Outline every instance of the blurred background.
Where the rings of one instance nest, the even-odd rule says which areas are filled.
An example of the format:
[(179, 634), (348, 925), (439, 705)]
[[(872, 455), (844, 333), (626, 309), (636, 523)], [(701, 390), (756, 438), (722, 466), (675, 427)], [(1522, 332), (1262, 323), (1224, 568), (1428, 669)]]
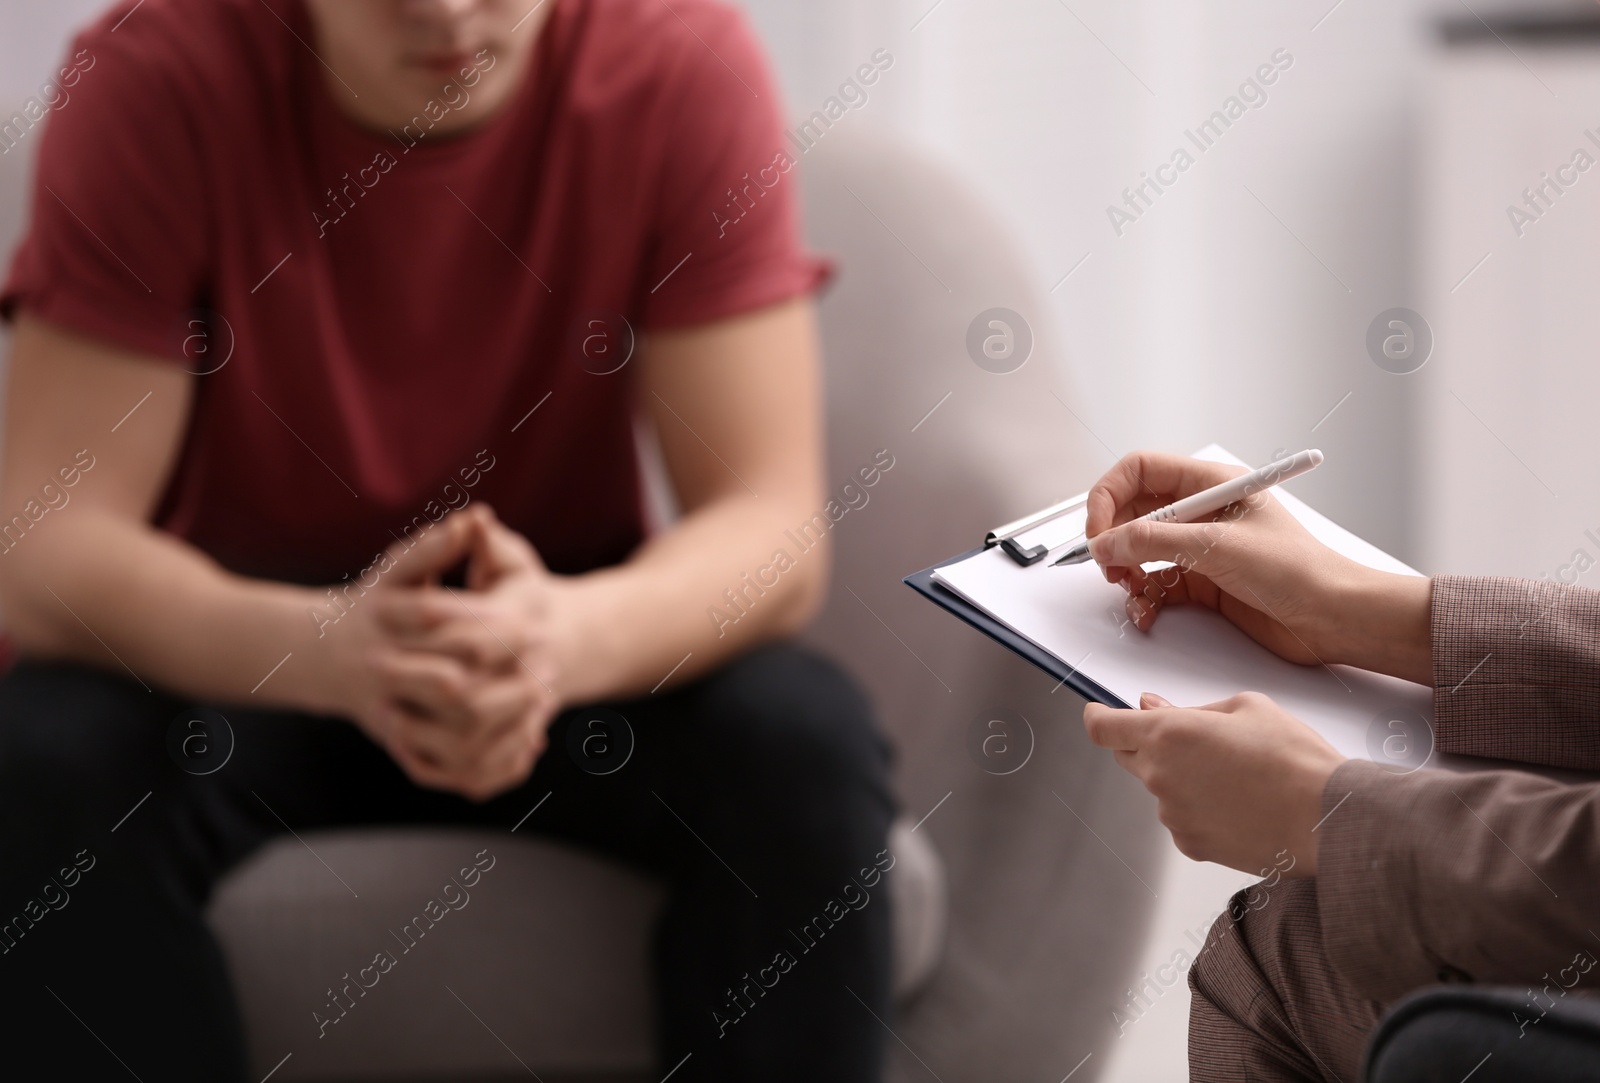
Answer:
[[(1093, 447), (1107, 456), (1144, 445), (1186, 451), (1216, 439), (1256, 463), (1278, 448), (1323, 447), (1330, 464), (1299, 487), (1323, 511), (1424, 570), (1554, 576), (1579, 547), (1600, 555), (1583, 531), (1600, 524), (1595, 456), (1586, 449), (1596, 379), (1595, 226), (1600, 220), (1600, 173), (1575, 186), (1519, 236), (1506, 211), (1581, 147), (1600, 155), (1583, 131), (1599, 127), (1600, 45), (1593, 2), (1439, 0), (1161, 3), (1152, 0), (816, 1), (748, 0), (786, 81), (792, 114), (816, 108), (867, 51), (887, 45), (898, 60), (851, 123), (878, 125), (927, 146), (981, 194), (1027, 254), (1058, 334), (1060, 365), (1081, 397)], [(1433, 329), (1433, 356), (1410, 376), (1380, 370), (1365, 345), (1370, 322), (1395, 306), (1419, 312)], [(1201, 155), (1186, 138), (1279, 48), (1294, 60), (1254, 107)], [(1115, 234), (1106, 210), (1181, 145), (1198, 159), (1135, 223)]]
[[(1035, 307), (1022, 312), (1040, 343), (1033, 360), (1073, 395), (1068, 411), (1033, 414), (1008, 438), (1049, 448), (1065, 437), (1086, 447), (1092, 468), (1064, 478), (1048, 454), (1017, 459), (1024, 491), (1074, 493), (1121, 453), (1144, 446), (1185, 452), (1214, 441), (1259, 464), (1281, 449), (1323, 448), (1328, 463), (1294, 488), (1320, 510), (1422, 570), (1560, 577), (1595, 585), (1586, 570), (1600, 555), (1600, 436), (1596, 433), (1600, 179), (1579, 151), (1600, 162), (1600, 20), (1594, 3), (1516, 0), (1190, 0), (742, 0), (775, 59), (793, 128), (819, 109), (879, 49), (894, 63), (836, 125), (912, 147), (983, 205), (998, 248), (1020, 253)], [(72, 28), (99, 10), (100, 0), (7, 1), (0, 5), (0, 103), (19, 103), (52, 73)], [(1195, 866), (1164, 889), (1142, 970), (1166, 961), (1244, 877)], [(1179, 985), (1140, 1026), (1138, 1044), (1113, 1047), (1101, 1079), (1181, 1078), (1185, 990)], [(1190, 137), (1267, 63), (1276, 80), (1202, 151)], [(1109, 212), (1181, 147), (1195, 160), (1130, 221)], [(1379, 346), (1401, 318), (1414, 353), (1386, 359)], [(0, 184), (13, 194), (24, 179), (0, 156)], [(10, 252), (18, 222), (0, 218), (0, 249)], [(1530, 203), (1524, 192), (1566, 177)], [(895, 237), (915, 256), (919, 236)]]

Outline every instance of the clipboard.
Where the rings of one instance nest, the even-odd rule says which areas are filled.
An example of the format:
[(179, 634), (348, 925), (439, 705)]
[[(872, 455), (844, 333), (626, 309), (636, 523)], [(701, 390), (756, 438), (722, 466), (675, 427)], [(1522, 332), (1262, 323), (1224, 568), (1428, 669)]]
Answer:
[(1046, 558), (1057, 542), (1080, 539), (1082, 532), (1071, 527), (1061, 537), (1048, 537), (1052, 527), (1066, 516), (1085, 510), (1088, 493), (1083, 492), (986, 532), (982, 545), (903, 578), (903, 582), (932, 602), (1020, 656), (1088, 700), (1120, 708), (1129, 707), (1125, 701), (1068, 662), (1045, 649), (938, 581), (935, 573), (998, 546), (1017, 566), (1033, 568)]
[[(1046, 527), (1061, 517), (1084, 508), (1088, 496), (1086, 492), (1064, 500), (988, 532), (984, 539), (984, 549), (999, 544), (1005, 553), (1021, 566), (1031, 566), (1045, 557), (1050, 547), (1036, 541), (1032, 536), (1040, 528)], [(974, 554), (970, 553), (954, 559), (958, 561)]]
[[(1063, 501), (986, 534), (979, 546), (902, 578), (911, 589), (1067, 686), (1084, 699), (1118, 708), (1130, 708), (1126, 695), (1138, 696), (1130, 672), (1150, 690), (1180, 691), (1174, 702), (1211, 702), (1250, 687), (1266, 693), (1297, 718), (1319, 732), (1343, 755), (1372, 760), (1404, 774), (1427, 766), (1469, 771), (1508, 767), (1567, 782), (1593, 782), (1600, 774), (1440, 752), (1433, 743), (1433, 690), (1425, 686), (1344, 666), (1300, 666), (1284, 661), (1246, 637), (1218, 614), (1186, 606), (1173, 609), (1150, 633), (1137, 633), (1136, 648), (1097, 645), (1075, 665), (1039, 643), (1077, 628), (1075, 647), (1105, 633), (1084, 622), (1086, 614), (1061, 608), (1049, 576), (1069, 576), (1092, 565), (1053, 570), (1036, 551), (1042, 542), (1047, 550), (1081, 533), (1078, 522), (1049, 524), (1082, 505), (1083, 496)], [(1280, 488), (1274, 495), (1316, 538), (1353, 560), (1394, 573), (1417, 575), (1416, 570), (1334, 523)], [(959, 591), (1020, 581), (1040, 584), (1015, 594), (1007, 611), (1035, 636), (1023, 633)], [(935, 578), (936, 571), (976, 560), (978, 577), (946, 572), (949, 586)], [(1237, 457), (1212, 444), (1194, 457), (1243, 465)], [(1407, 740), (1408, 750), (1396, 754), (1388, 742), (1398, 725)], [(1095, 577), (1095, 589), (1120, 597), (1119, 590)], [(1196, 691), (1208, 684), (1213, 695), (1183, 697), (1180, 690)], [(1080, 669), (1092, 656), (1098, 679)]]
[[(1383, 743), (1392, 722), (1400, 723), (1416, 747), (1433, 724), (1432, 690), (1422, 685), (1341, 665), (1301, 666), (1274, 655), (1216, 613), (1196, 607), (1175, 607), (1147, 632), (1132, 630), (1123, 610), (1123, 588), (1106, 582), (1092, 563), (1054, 568), (1044, 556), (1083, 537), (1086, 493), (986, 533), (981, 546), (905, 577), (904, 582), (930, 601), (1043, 670), (1087, 700), (1121, 708), (1131, 707), (1142, 691), (1157, 691), (1177, 703), (1212, 703), (1247, 689), (1263, 692), (1322, 735), (1344, 755), (1395, 763)], [(1281, 487), (1273, 495), (1319, 541), (1352, 560), (1391, 573), (1417, 575), (1415, 570), (1327, 518)], [(1225, 449), (1213, 444), (1196, 452), (1196, 458), (1245, 465)], [(1146, 570), (1158, 574), (1163, 564), (1148, 564)]]
[[(940, 568), (966, 560), (993, 546), (991, 542), (904, 577), (902, 581), (915, 591), (1053, 677), (1087, 700), (1118, 708), (1129, 708), (1128, 704), (1074, 667), (1040, 647), (934, 580), (933, 573)], [(1018, 563), (1034, 564), (1044, 555), (1042, 550), (1036, 557)]]

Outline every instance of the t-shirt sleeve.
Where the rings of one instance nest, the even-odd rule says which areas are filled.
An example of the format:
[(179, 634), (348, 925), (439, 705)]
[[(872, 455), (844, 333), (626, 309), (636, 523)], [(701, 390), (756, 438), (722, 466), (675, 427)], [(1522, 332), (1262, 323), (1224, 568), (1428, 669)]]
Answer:
[(147, 354), (181, 359), (185, 323), (203, 288), (207, 247), (208, 216), (196, 139), (171, 65), (161, 63), (162, 44), (132, 19), (114, 39), (99, 26), (80, 35), (58, 73), (62, 94), (23, 137), (39, 140), (27, 231), (15, 254), (0, 299), (0, 316), (11, 321), (20, 307), (50, 322)]
[(831, 276), (831, 264), (807, 251), (800, 234), (797, 154), (783, 132), (779, 95), (763, 52), (743, 15), (727, 7), (706, 5), (690, 27), (668, 92), (673, 98), (652, 242), (646, 260), (644, 318), (647, 328), (680, 327), (725, 318), (812, 292)]

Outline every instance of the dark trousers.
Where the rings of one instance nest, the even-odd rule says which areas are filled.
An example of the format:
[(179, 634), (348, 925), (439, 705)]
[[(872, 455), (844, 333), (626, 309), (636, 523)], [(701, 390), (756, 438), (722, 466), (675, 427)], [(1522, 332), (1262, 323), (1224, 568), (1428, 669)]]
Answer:
[(257, 846), (283, 832), (352, 825), (465, 824), (512, 828), (547, 791), (553, 795), (520, 829), (588, 847), (663, 878), (670, 897), (655, 940), (661, 1072), (693, 1053), (673, 1080), (867, 1081), (879, 1078), (885, 1030), (869, 1011), (890, 1017), (889, 907), (868, 906), (844, 920), (739, 1021), (727, 1026), (730, 987), (793, 944), (791, 934), (884, 850), (893, 808), (886, 781), (888, 754), (861, 693), (832, 665), (791, 645), (762, 647), (692, 685), (609, 706), (627, 718), (635, 743), (626, 764), (608, 775), (581, 768), (582, 754), (606, 749), (566, 737), (583, 712), (566, 711), (552, 727), (550, 745), (525, 785), (483, 804), (413, 786), (381, 750), (346, 720), (219, 706), (235, 735), (232, 756), (211, 774), (188, 771), (170, 729), (193, 705), (110, 672), (62, 664), (19, 663), (0, 683), (0, 1056), (7, 1079), (247, 1081), (245, 1040), (221, 952), (202, 918), (212, 885)]

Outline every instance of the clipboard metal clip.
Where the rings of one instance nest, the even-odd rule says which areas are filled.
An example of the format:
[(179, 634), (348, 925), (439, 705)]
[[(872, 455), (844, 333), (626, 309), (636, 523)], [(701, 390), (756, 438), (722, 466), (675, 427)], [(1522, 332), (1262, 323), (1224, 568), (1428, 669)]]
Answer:
[(1050, 550), (1043, 543), (1025, 547), (1017, 540), (1019, 536), (1064, 515), (1080, 509), (1086, 504), (1088, 493), (1083, 493), (1006, 524), (991, 531), (985, 536), (984, 545), (988, 549), (998, 544), (1015, 562), (1023, 566), (1030, 566), (1042, 560)]

